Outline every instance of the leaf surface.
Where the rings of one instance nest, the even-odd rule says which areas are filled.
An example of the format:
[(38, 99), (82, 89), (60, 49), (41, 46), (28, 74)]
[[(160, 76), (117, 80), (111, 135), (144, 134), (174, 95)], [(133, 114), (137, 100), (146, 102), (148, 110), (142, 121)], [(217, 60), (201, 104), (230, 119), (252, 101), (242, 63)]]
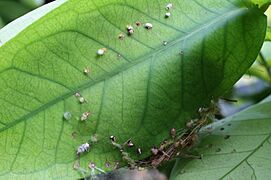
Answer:
[[(219, 96), (231, 87), (252, 64), (263, 42), (266, 30), (266, 16), (253, 5), (238, 1), (210, 0), (202, 2), (194, 0), (173, 0), (172, 17), (165, 19), (165, 12), (166, 1), (159, 0), (137, 1), (113, 0), (70, 0), (38, 20), (0, 47), (0, 162), (0, 178), (74, 178), (80, 175), (71, 169), (76, 158), (75, 151), (79, 145), (89, 140), (96, 133), (98, 142), (91, 146), (90, 152), (80, 157), (81, 167), (87, 169), (87, 165), (90, 160), (106, 171), (112, 169), (115, 161), (122, 160), (119, 151), (113, 148), (109, 139), (110, 134), (116, 136), (117, 142), (123, 143), (131, 137), (136, 147), (142, 147), (142, 156), (136, 154), (136, 148), (125, 149), (135, 159), (141, 159), (149, 155), (153, 144), (157, 145), (167, 136), (170, 128), (182, 128), (187, 120), (195, 116), (198, 108), (209, 102), (210, 98)], [(136, 33), (122, 41), (117, 38), (120, 33), (126, 34), (126, 24), (133, 24)], [(74, 93), (79, 91), (83, 97), (87, 99), (88, 103), (80, 104)], [(82, 114), (88, 111), (92, 112), (86, 123), (78, 120)], [(108, 48), (105, 56), (97, 57), (96, 53), (99, 48)], [(72, 112), (72, 120), (63, 121), (63, 112)], [(148, 22), (153, 24), (153, 30), (147, 30), (142, 26)], [(87, 66), (92, 70), (88, 77), (82, 72)], [(134, 24), (139, 20), (143, 25), (137, 28)], [(110, 168), (104, 167), (106, 161), (111, 163)], [(163, 46), (163, 41), (168, 41), (167, 45)]]

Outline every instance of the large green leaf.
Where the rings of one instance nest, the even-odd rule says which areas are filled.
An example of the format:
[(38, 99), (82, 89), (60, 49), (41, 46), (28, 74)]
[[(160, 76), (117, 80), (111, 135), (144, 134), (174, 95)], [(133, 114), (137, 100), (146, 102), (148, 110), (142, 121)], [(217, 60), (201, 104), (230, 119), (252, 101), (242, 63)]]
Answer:
[[(0, 50), (0, 159), (0, 178), (67, 178), (78, 177), (78, 173), (71, 169), (76, 158), (75, 151), (78, 146), (90, 139), (90, 135), (97, 134), (98, 142), (92, 146), (90, 151), (80, 158), (82, 168), (86, 168), (89, 161), (95, 162), (98, 167), (107, 170), (112, 169), (103, 167), (107, 159), (111, 164), (121, 159), (119, 151), (113, 148), (109, 139), (109, 135), (115, 135), (119, 143), (131, 138), (136, 146), (142, 148), (143, 154), (140, 156), (135, 154), (135, 147), (128, 150), (133, 158), (140, 159), (149, 155), (149, 148), (154, 144), (158, 144), (168, 136), (168, 130), (172, 127), (181, 128), (186, 120), (195, 115), (198, 108), (209, 102), (210, 98), (219, 96), (233, 85), (251, 65), (256, 57), (264, 40), (266, 27), (266, 16), (255, 6), (249, 2), (234, 0), (230, 1), (220, 0), (193, 1), (189, 0), (173, 0), (172, 17), (164, 19), (166, 1), (159, 0), (137, 1), (113, 0), (70, 0), (37, 21), (2, 46)], [(135, 27), (135, 33), (121, 41), (117, 38), (119, 33), (125, 33), (127, 24), (137, 21), (153, 23), (153, 30), (147, 30), (143, 27)], [(74, 95), (78, 91), (87, 99), (88, 103), (80, 105)], [(92, 115), (85, 123), (77, 120), (85, 111), (91, 111)], [(98, 49), (104, 47), (109, 50), (103, 57), (97, 57), (96, 53)], [(63, 121), (63, 114), (68, 110), (74, 117), (69, 121)], [(84, 67), (91, 67), (91, 72), (89, 76), (83, 74)], [(167, 45), (163, 46), (163, 41), (168, 41)]]
[(211, 133), (211, 135), (207, 136), (197, 149), (198, 153), (203, 154), (203, 160), (184, 161), (180, 160), (176, 163), (171, 176), (171, 179), (193, 179), (193, 180), (205, 178), (206, 179), (270, 179), (271, 160), (269, 156), (270, 152), (271, 144), (271, 96), (257, 105), (255, 105), (235, 115), (210, 125), (204, 129), (202, 133), (205, 135)]

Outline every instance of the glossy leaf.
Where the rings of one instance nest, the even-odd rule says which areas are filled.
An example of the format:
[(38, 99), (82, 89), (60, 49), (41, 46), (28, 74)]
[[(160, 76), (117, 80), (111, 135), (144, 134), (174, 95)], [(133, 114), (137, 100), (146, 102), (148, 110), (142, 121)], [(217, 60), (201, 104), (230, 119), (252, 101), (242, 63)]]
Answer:
[(235, 115), (226, 119), (215, 123), (205, 128), (202, 133), (207, 136), (197, 149), (198, 154), (203, 154), (203, 160), (194, 160), (187, 162), (180, 160), (176, 163), (170, 178), (175, 180), (180, 179), (191, 179), (195, 180), (204, 178), (209, 179), (269, 179), (270, 175), (271, 161), (269, 157), (271, 145), (270, 143), (271, 131), (271, 96), (257, 105), (255, 105)]
[[(81, 167), (86, 169), (89, 161), (94, 162), (100, 169), (112, 170), (114, 162), (122, 160), (119, 151), (113, 148), (109, 139), (109, 135), (115, 135), (118, 143), (122, 143), (131, 137), (136, 147), (142, 147), (142, 156), (135, 154), (136, 148), (126, 149), (134, 159), (141, 159), (151, 154), (149, 148), (167, 138), (170, 127), (181, 128), (188, 119), (196, 115), (197, 109), (210, 101), (211, 97), (219, 96), (231, 87), (248, 69), (257, 55), (264, 40), (266, 27), (266, 16), (253, 4), (242, 1), (206, 0), (208, 1), (173, 0), (172, 17), (165, 19), (165, 12), (166, 1), (159, 0), (137, 1), (113, 0), (70, 0), (32, 24), (0, 48), (0, 162), (0, 178), (70, 178), (80, 176), (71, 169), (76, 158), (75, 151), (79, 145), (89, 140), (93, 134), (97, 135), (98, 142), (91, 146), (90, 152), (80, 157)], [(122, 40), (117, 39), (120, 33), (126, 34), (126, 24), (133, 24), (136, 33)], [(89, 102), (81, 105), (74, 94), (79, 91)], [(80, 115), (88, 110), (92, 114), (86, 122), (80, 122)], [(99, 48), (108, 48), (104, 56), (99, 57), (95, 54)], [(67, 122), (63, 120), (63, 112), (70, 112), (73, 118)], [(153, 23), (153, 30), (148, 30), (143, 27), (146, 22)], [(91, 71), (88, 76), (82, 72), (87, 66)], [(136, 28), (135, 21), (140, 21), (143, 25)], [(105, 168), (105, 162), (111, 162), (110, 168)], [(169, 42), (165, 47), (163, 41)]]

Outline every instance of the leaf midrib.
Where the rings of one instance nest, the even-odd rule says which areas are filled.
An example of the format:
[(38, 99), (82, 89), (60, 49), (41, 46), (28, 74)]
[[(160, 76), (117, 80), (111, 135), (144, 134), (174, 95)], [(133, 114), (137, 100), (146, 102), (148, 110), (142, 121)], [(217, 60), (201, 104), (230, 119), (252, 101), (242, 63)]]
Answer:
[[(166, 46), (163, 46), (152, 52), (148, 54), (145, 54), (138, 58), (132, 63), (127, 64), (109, 73), (102, 76), (96, 80), (91, 82), (88, 82), (80, 86), (79, 86), (73, 91), (68, 92), (54, 99), (25, 115), (17, 119), (10, 123), (8, 123), (5, 127), (0, 129), (0, 133), (14, 126), (23, 121), (25, 121), (42, 111), (53, 105), (58, 103), (67, 98), (73, 95), (75, 92), (84, 90), (92, 86), (101, 82), (105, 81), (110, 78), (113, 77), (121, 72), (125, 71), (134, 66), (139, 64), (145, 60), (149, 60), (153, 58), (149, 58), (168, 49), (182, 41), (183, 41), (192, 36), (212, 25), (229, 18), (229, 17), (234, 16), (240, 14), (246, 10), (248, 9), (246, 8), (239, 8), (227, 12), (227, 13), (222, 14), (208, 23), (195, 29), (195, 30), (189, 33), (177, 40), (173, 41)], [(62, 33), (69, 32), (76, 32), (89, 38), (93, 39), (93, 38), (86, 34), (82, 32), (75, 30), (63, 30), (56, 33), (64, 32)], [(46, 36), (41, 39), (37, 39), (36, 42), (41, 40), (52, 35), (47, 35), (49, 36)]]

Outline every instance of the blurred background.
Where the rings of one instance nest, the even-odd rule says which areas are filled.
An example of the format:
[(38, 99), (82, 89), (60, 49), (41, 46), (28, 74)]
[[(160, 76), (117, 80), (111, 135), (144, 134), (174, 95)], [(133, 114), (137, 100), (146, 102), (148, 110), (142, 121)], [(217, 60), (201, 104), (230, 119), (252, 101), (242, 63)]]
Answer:
[(52, 2), (54, 0), (0, 0), (0, 29), (5, 25), (15, 19), (38, 7), (46, 3)]

